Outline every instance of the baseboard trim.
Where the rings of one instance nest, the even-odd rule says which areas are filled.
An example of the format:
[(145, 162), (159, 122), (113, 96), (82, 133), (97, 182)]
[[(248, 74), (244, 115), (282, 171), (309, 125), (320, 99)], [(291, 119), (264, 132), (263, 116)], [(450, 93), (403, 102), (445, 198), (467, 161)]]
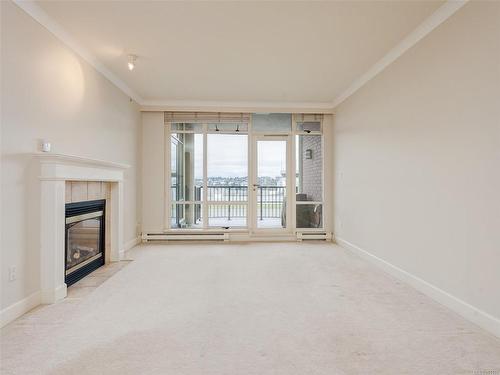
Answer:
[(125, 252), (131, 249), (137, 245), (141, 243), (141, 238), (142, 237), (138, 236), (137, 237), (130, 240), (125, 243), (124, 249), (123, 251)]
[(382, 259), (359, 247), (341, 238), (336, 237), (336, 243), (341, 246), (349, 250), (372, 263), (381, 268), (386, 272), (400, 280), (409, 284), (413, 287), (441, 304), (445, 306), (494, 335), (500, 338), (500, 320), (493, 316), (479, 309), (414, 275)]
[(0, 311), (0, 327), (3, 327), (18, 318), (37, 306), (41, 304), (41, 295), (39, 290), (25, 298), (5, 308)]
[(141, 243), (141, 237), (139, 236), (135, 238), (126, 242), (123, 249), (119, 251), (119, 259), (121, 260), (125, 259), (125, 253), (134, 247)]

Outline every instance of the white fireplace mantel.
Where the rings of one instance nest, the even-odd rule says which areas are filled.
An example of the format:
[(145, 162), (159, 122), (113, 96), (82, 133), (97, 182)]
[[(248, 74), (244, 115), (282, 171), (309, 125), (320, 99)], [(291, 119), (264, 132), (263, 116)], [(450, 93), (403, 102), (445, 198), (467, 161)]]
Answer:
[(65, 277), (65, 185), (66, 181), (105, 181), (110, 183), (111, 187), (110, 202), (111, 224), (110, 237), (110, 261), (118, 261), (123, 251), (123, 189), (124, 171), (130, 166), (123, 164), (69, 155), (48, 153), (35, 153), (34, 156), (40, 161), (40, 192), (41, 224), (40, 228), (41, 250), (41, 303), (53, 303), (67, 295), (67, 287), (64, 281)]

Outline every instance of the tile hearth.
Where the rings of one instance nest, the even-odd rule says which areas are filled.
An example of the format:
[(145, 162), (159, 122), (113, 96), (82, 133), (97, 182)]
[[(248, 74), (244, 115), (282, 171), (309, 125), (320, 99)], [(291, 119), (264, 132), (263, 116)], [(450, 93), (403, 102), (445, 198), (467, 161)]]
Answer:
[(122, 261), (110, 263), (106, 264), (93, 272), (89, 275), (74, 284), (67, 289), (67, 295), (66, 300), (82, 299), (90, 294), (103, 283), (125, 267), (129, 265), (132, 260), (122, 260)]

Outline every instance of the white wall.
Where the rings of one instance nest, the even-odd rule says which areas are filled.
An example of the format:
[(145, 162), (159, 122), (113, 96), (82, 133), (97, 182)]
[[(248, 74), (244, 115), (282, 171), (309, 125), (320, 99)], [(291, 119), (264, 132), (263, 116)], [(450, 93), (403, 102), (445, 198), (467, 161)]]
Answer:
[(164, 217), (165, 211), (165, 137), (164, 112), (142, 112), (142, 169), (143, 173), (142, 182), (142, 227), (143, 233), (162, 233), (165, 227)]
[[(1, 87), (2, 175), (1, 198), (2, 212), (1, 305), (2, 309), (38, 291), (39, 287), (39, 191), (37, 162), (30, 154), (38, 150), (39, 140), (44, 138), (52, 142), (53, 152), (70, 154), (130, 164), (132, 168), (126, 171), (124, 190), (125, 222), (125, 242), (135, 239), (139, 210), (136, 187), (139, 170), (140, 113), (138, 106), (112, 84), (76, 55), (45, 29), (12, 3), (1, 1), (1, 70), (2, 80)], [(8, 282), (8, 266), (17, 266), (17, 280)]]
[(469, 3), (336, 109), (334, 143), (335, 193), (335, 232), (338, 237), (402, 269), (477, 309), (484, 319), (500, 319), (500, 7), (500, 2), (473, 2)]

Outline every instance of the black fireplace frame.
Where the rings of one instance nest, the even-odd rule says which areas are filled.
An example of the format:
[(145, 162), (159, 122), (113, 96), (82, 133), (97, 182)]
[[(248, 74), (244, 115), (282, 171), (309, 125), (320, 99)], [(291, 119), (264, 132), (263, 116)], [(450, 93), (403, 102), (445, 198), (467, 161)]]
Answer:
[(65, 282), (67, 286), (70, 286), (105, 264), (105, 258), (106, 254), (105, 247), (105, 214), (106, 200), (100, 200), (87, 201), (72, 203), (67, 203), (65, 206), (65, 217), (68, 218), (98, 211), (102, 211), (103, 215), (100, 218), (100, 243), (99, 245), (102, 252), (102, 256), (76, 270), (68, 275), (66, 275), (66, 271), (68, 247), (68, 230), (73, 224), (65, 224)]

